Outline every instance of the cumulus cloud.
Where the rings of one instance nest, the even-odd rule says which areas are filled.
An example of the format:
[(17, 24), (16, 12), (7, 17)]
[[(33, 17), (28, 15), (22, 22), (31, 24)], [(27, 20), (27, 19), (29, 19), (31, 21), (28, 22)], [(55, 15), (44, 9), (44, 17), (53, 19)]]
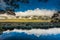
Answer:
[[(41, 16), (47, 16), (52, 17), (54, 13), (58, 12), (56, 10), (52, 10), (42, 9), (37, 8), (34, 10), (28, 10), (24, 12), (18, 11), (20, 12), (15, 12), (15, 14), (17, 15), (15, 16), (11, 15), (9, 15), (5, 13), (6, 14), (1, 14), (0, 16), (4, 16), (5, 16), (9, 19), (13, 18), (16, 19), (16, 16), (24, 16), (34, 16), (32, 15)], [(2, 17), (0, 17), (0, 18), (1, 18)]]
[(16, 17), (12, 15), (9, 15), (5, 13), (6, 14), (0, 14), (0, 19), (7, 19), (5, 18), (12, 19), (16, 19)]
[(55, 13), (58, 11), (53, 10), (41, 9), (37, 8), (34, 10), (28, 10), (24, 12), (16, 12), (16, 16), (30, 16), (34, 15), (41, 16), (50, 16), (50, 17)]
[(11, 31), (8, 30), (3, 32), (4, 33), (10, 34), (8, 33), (12, 32), (17, 32), (22, 33), (23, 32), (28, 34), (29, 35), (33, 34), (38, 37), (41, 35), (48, 35), (55, 34), (53, 35), (60, 34), (60, 28), (53, 28), (51, 29), (46, 29), (48, 30), (42, 29), (38, 29), (26, 30), (20, 30), (22, 29), (19, 30), (15, 29)]

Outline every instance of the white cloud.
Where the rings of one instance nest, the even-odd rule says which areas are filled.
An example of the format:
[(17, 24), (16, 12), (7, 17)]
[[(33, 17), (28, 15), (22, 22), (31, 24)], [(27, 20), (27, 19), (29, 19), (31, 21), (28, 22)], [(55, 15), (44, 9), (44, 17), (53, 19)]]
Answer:
[(53, 10), (41, 9), (38, 8), (34, 10), (28, 10), (24, 12), (16, 12), (16, 16), (23, 16), (34, 15), (43, 15), (50, 16), (50, 17), (55, 13), (58, 11)]
[[(21, 12), (15, 12), (15, 14), (17, 15), (15, 16), (11, 15), (7, 15), (5, 12), (5, 14), (1, 14), (0, 16), (5, 16), (9, 19), (13, 18), (16, 19), (16, 16), (25, 16), (31, 16), (35, 15), (40, 16), (45, 16), (43, 15), (47, 16), (52, 17), (54, 13), (58, 12), (55, 10), (53, 10), (41, 9), (38, 8), (34, 10), (28, 10), (24, 12), (19, 11)], [(2, 18), (1, 17), (1, 19), (2, 19)]]

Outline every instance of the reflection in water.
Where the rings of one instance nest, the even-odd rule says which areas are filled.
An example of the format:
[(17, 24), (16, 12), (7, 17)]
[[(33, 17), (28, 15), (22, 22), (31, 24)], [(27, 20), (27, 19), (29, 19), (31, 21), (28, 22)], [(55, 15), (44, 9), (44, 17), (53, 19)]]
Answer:
[(0, 35), (0, 40), (60, 40), (60, 30), (59, 32), (60, 28), (51, 28), (53, 29), (48, 29), (46, 30), (42, 29), (38, 29), (26, 30), (19, 30), (15, 29), (11, 31), (7, 30), (8, 31), (4, 31), (2, 35)]

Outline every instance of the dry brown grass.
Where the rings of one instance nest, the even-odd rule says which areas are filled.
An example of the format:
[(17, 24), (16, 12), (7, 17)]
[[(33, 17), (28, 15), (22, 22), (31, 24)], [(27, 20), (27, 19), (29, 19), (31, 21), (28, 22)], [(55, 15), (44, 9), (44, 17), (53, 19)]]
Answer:
[(50, 20), (43, 20), (39, 19), (39, 20), (27, 19), (0, 19), (0, 22), (50, 22), (52, 20), (48, 19)]

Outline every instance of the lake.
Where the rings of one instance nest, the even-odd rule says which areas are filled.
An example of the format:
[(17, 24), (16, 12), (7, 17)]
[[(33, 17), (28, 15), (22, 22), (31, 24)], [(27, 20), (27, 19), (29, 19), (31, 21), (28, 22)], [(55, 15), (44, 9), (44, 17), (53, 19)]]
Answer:
[(60, 40), (60, 28), (52, 28), (50, 29), (36, 29), (26, 30), (18, 29), (20, 30), (16, 29), (9, 31), (11, 30), (9, 30), (2, 32), (4, 33), (0, 35), (0, 40)]

